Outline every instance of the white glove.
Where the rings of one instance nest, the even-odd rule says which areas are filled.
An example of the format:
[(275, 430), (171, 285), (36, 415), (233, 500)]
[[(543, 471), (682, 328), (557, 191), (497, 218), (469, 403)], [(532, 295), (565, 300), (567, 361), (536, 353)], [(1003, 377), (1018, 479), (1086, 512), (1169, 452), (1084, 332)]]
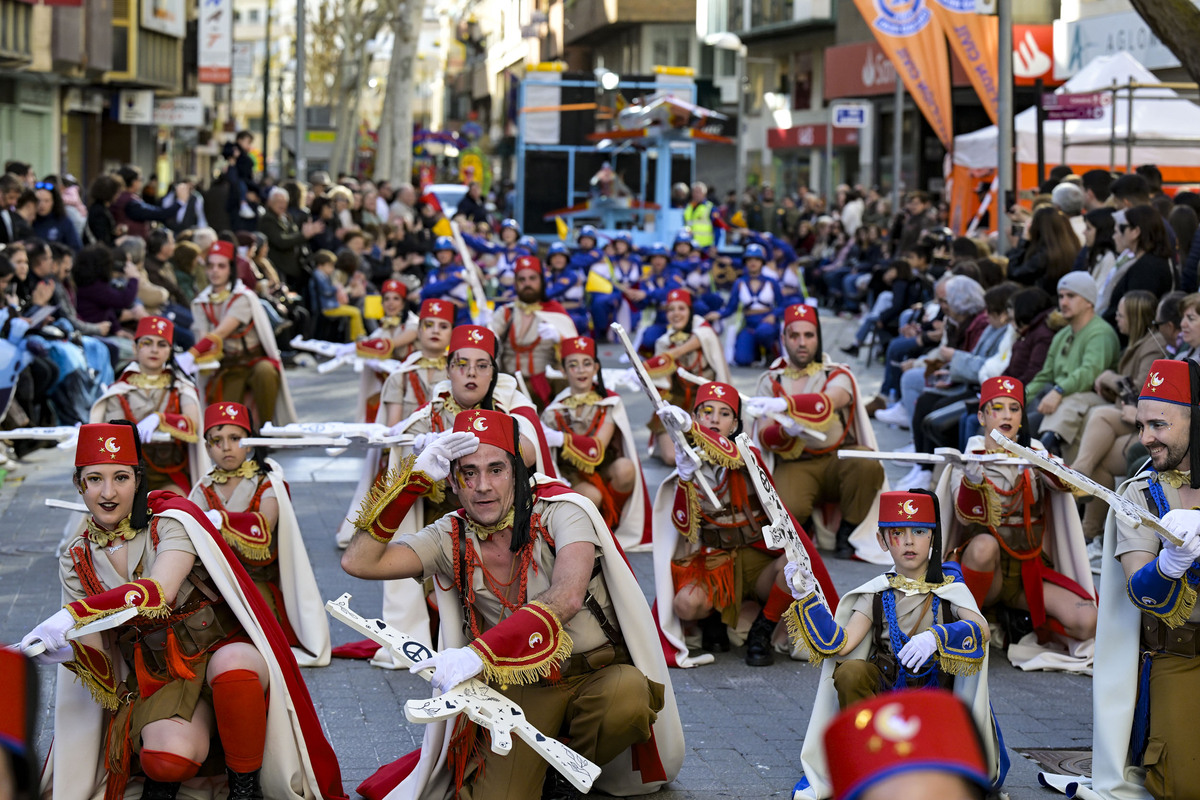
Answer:
[(787, 400), (783, 398), (771, 397), (750, 397), (746, 403), (746, 410), (751, 416), (762, 417), (772, 414), (785, 413), (788, 408)]
[(636, 368), (629, 367), (620, 373), (620, 381), (635, 391), (640, 390), (641, 385)]
[(144, 444), (150, 443), (154, 434), (157, 430), (161, 419), (159, 413), (152, 413), (138, 422), (136, 426), (140, 440)]
[(963, 465), (963, 473), (965, 478), (973, 485), (978, 486), (982, 485), (984, 474), (984, 467), (982, 462), (975, 460), (966, 460)]
[(1200, 557), (1200, 531), (1197, 530), (1196, 519), (1200, 516), (1200, 512), (1188, 510), (1169, 511), (1162, 519), (1164, 527), (1183, 540), (1182, 545), (1164, 544), (1157, 558), (1160, 571), (1169, 578), (1180, 579), (1196, 559)]
[(783, 430), (788, 436), (795, 437), (799, 437), (805, 433), (808, 429), (799, 422), (789, 417), (784, 417), (781, 426)]
[(543, 320), (538, 322), (537, 327), (537, 333), (539, 338), (544, 341), (551, 342), (557, 342), (561, 341), (561, 335), (555, 326), (550, 323)]
[(410, 668), (410, 673), (415, 674), (426, 668), (431, 668), (435, 670), (430, 682), (440, 695), (467, 680), (479, 675), (483, 669), (483, 662), (476, 652), (468, 647), (461, 647), (444, 650), (426, 659), (414, 663)]
[(56, 653), (65, 648), (70, 649), (67, 633), (75, 627), (75, 620), (67, 609), (63, 608), (50, 617), (40, 623), (21, 640), (21, 648), (23, 649), (31, 645), (34, 641), (39, 640), (44, 644), (47, 653)]
[(178, 368), (188, 376), (195, 377), (197, 373), (197, 368), (194, 356), (188, 350), (175, 354), (174, 358)]
[(677, 471), (680, 479), (684, 481), (690, 481), (694, 476), (699, 465), (691, 458), (685, 450), (677, 447), (675, 451), (675, 458)]
[(802, 570), (799, 564), (789, 561), (784, 566), (785, 579), (794, 599), (800, 600), (816, 591), (816, 579), (808, 569)]
[(347, 357), (356, 353), (356, 343), (353, 342), (337, 344), (334, 349), (334, 357), (337, 358)]
[(667, 429), (673, 431), (680, 433), (685, 433), (691, 429), (692, 425), (692, 417), (684, 410), (676, 406), (668, 404), (658, 409), (656, 413), (659, 418)]
[(494, 313), (492, 309), (484, 306), (479, 309), (477, 324), (483, 327), (488, 327), (492, 322), (494, 317)]
[(935, 634), (931, 631), (927, 630), (911, 638), (908, 643), (903, 646), (897, 656), (906, 669), (916, 671), (937, 651), (937, 642)]
[(543, 433), (546, 441), (549, 447), (558, 448), (562, 446), (565, 440), (565, 434), (554, 428), (543, 426)]
[(219, 531), (222, 529), (223, 520), (220, 512), (216, 510), (211, 509), (204, 512), (207, 518), (213, 526), (215, 528)]
[(420, 455), (426, 446), (439, 435), (435, 432), (429, 433), (418, 434), (414, 439), (412, 447), (414, 455)]
[(74, 659), (74, 650), (69, 644), (61, 648), (53, 651), (47, 650), (37, 655), (32, 657), (34, 663), (40, 665), (55, 665), (65, 663)]
[(475, 452), (479, 445), (479, 439), (473, 434), (466, 432), (446, 432), (426, 441), (423, 448), (414, 465), (414, 471), (422, 471), (432, 481), (440, 481), (448, 477), (451, 463), (461, 457)]

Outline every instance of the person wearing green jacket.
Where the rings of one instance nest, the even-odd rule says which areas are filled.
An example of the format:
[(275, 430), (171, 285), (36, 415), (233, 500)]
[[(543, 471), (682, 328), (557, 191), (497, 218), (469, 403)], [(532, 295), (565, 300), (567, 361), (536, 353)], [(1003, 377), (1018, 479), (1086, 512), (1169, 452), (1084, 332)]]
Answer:
[(1030, 416), (1030, 424), (1036, 427), (1040, 439), (1051, 453), (1062, 457), (1065, 449), (1076, 446), (1084, 418), (1091, 408), (1105, 401), (1092, 389), (1097, 377), (1116, 362), (1119, 351), (1118, 333), (1095, 310), (1098, 291), (1095, 281), (1088, 273), (1078, 271), (1065, 274), (1057, 284), (1059, 309), (1068, 324), (1056, 334), (1052, 341), (1043, 366), (1026, 389), (1028, 407), (1037, 409)]

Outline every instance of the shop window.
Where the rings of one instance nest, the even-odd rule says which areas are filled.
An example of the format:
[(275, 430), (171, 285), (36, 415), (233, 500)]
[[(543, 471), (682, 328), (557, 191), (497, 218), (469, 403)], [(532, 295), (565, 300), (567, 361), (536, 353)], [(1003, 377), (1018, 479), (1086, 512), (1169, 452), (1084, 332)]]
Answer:
[(793, 60), (791, 93), (793, 110), (807, 110), (812, 108), (813, 78), (813, 61), (811, 53), (794, 54)]

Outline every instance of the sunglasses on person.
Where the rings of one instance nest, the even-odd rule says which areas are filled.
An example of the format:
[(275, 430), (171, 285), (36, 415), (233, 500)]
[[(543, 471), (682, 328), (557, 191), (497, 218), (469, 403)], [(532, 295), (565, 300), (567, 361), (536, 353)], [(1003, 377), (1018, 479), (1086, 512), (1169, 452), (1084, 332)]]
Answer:
[(46, 182), (36, 182), (33, 187), (38, 190), (54, 191), (55, 187), (54, 184)]

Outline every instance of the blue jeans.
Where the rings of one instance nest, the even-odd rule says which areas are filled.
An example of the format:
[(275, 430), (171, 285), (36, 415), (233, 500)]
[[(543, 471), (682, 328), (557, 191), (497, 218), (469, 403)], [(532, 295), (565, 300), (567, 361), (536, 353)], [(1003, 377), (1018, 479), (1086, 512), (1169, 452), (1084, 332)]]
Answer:
[(916, 338), (902, 337), (897, 337), (890, 342), (886, 352), (884, 377), (881, 387), (881, 394), (899, 395), (902, 370), (893, 362), (901, 362), (921, 352), (922, 348)]

